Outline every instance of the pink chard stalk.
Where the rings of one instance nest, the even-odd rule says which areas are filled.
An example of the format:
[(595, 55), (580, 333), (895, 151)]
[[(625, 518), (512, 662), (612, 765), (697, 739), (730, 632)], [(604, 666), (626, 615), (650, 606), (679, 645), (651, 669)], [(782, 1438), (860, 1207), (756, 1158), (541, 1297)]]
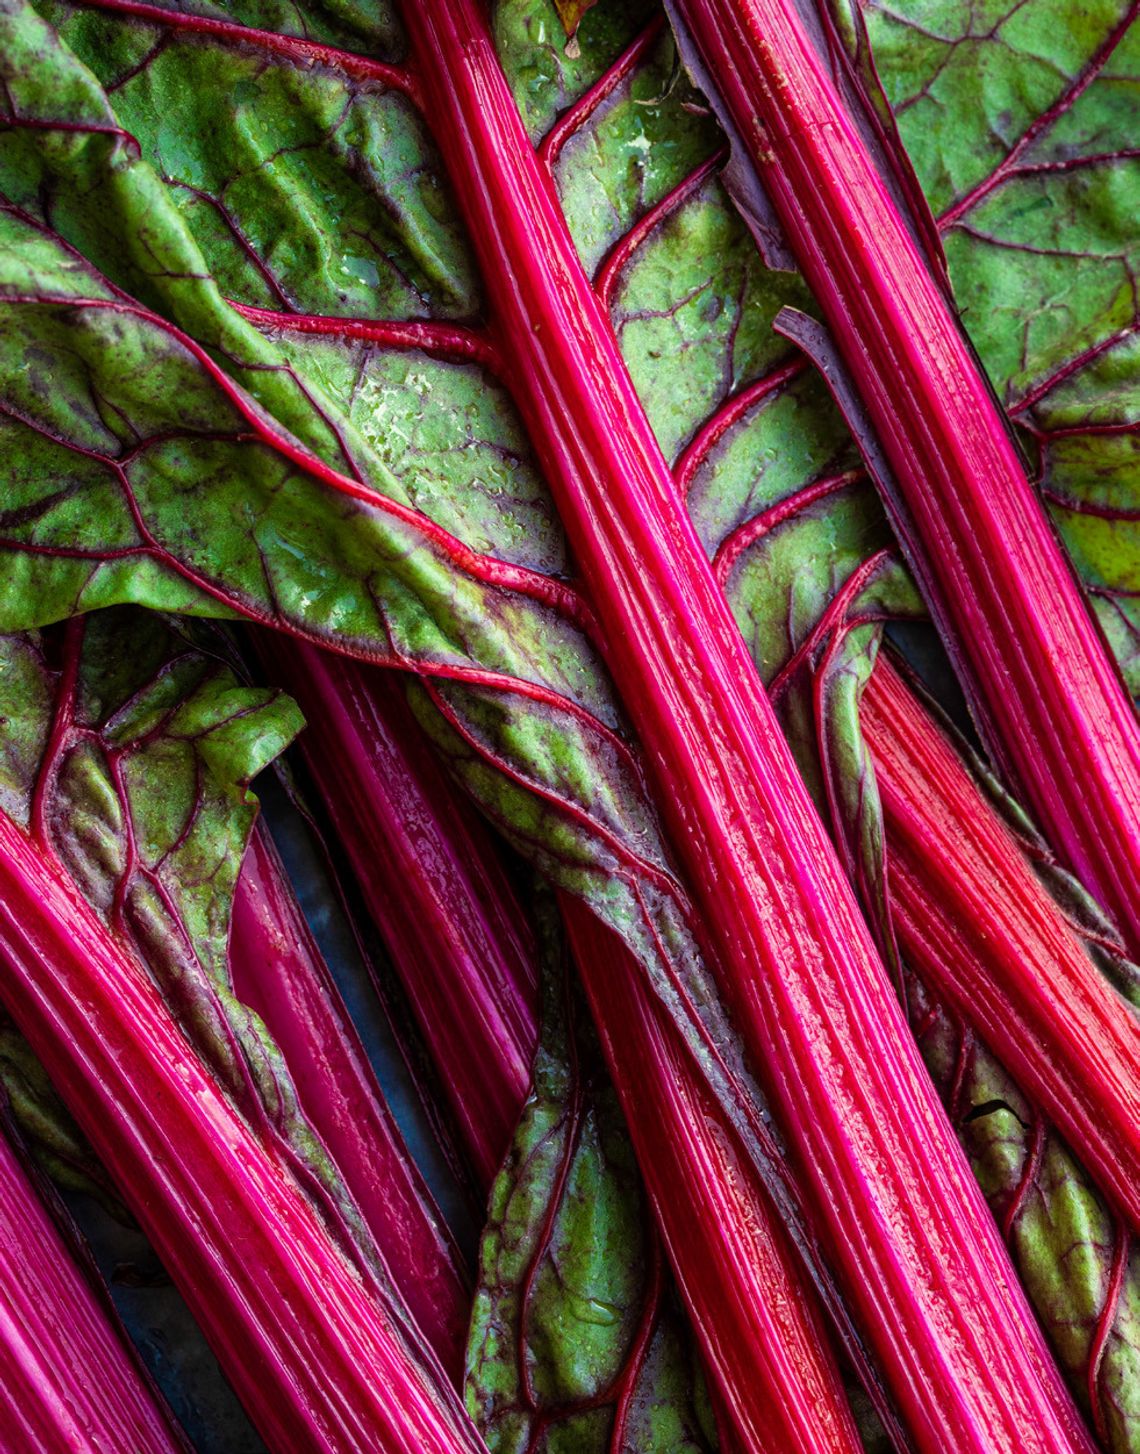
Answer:
[(452, 1379), (457, 1382), (462, 1369), (471, 1294), (459, 1253), (389, 1111), (348, 1012), (313, 939), (267, 831), (259, 825), (251, 836), (235, 897), (228, 958), (236, 995), (262, 1017), (297, 1086), (303, 1112), (332, 1156), (406, 1306)]
[(1134, 955), (1140, 952), (1140, 730), (1130, 701), (1012, 441), (1009, 429), (942, 291), (839, 95), (830, 60), (819, 54), (796, 0), (667, 0), (684, 51), (700, 84), (716, 100), (758, 176), (864, 404), (894, 480), (878, 479), (895, 528), (936, 622), (948, 642), (987, 744), (1059, 853), (1116, 920)]
[(348, 1264), (291, 1176), (246, 1126), (189, 1046), (138, 962), (95, 915), (44, 848), (8, 817), (0, 814), (0, 936), (5, 962), (4, 1001), (43, 1062), (191, 1307), (258, 1429), (272, 1446), (317, 1454), (364, 1446), (399, 1454), (412, 1448), (443, 1454), (476, 1453), (483, 1446), (438, 1372), (422, 1361), (397, 1312), (385, 1306), (374, 1283)]
[[(564, 895), (562, 908), (643, 1170), (682, 1292), (726, 1418), (746, 1447), (834, 1454), (860, 1448), (832, 1355), (824, 1320), (781, 1225), (682, 1043), (630, 954), (580, 903)], [(497, 1053), (491, 1045), (471, 1078), (465, 1062), (439, 1061), (445, 1080), (459, 1082), (468, 1101), (468, 1121), (500, 1120), (503, 1106), (517, 1119), (526, 1091), (517, 1068), (534, 1057), (536, 949), (516, 893), (500, 867), (498, 850), (485, 826), (450, 785), (403, 701), (403, 687), (388, 674), (281, 640), (264, 653), (274, 664), (274, 680), (298, 696), (309, 722), (299, 742), (334, 825), (352, 827), (347, 841), (367, 903), (378, 909), (398, 975), (412, 985), (427, 963), (448, 989), (435, 1003), (430, 1027), (438, 1054), (471, 1028), (491, 1022), (519, 1028)], [(488, 960), (471, 953), (470, 925), (489, 922), (510, 930), (496, 942), (514, 946), (512, 970), (488, 982)], [(385, 874), (409, 861), (427, 841), (433, 872), (404, 875), (396, 905)], [(468, 1149), (477, 1167), (484, 1160), (485, 1134), (480, 1131)], [(490, 989), (496, 1014), (487, 1015)]]
[(537, 1037), (537, 976), (534, 939), (525, 914), (496, 854), (486, 852), (484, 831), (473, 810), (460, 800), (408, 708), (401, 683), (385, 673), (319, 651), (303, 643), (262, 634), (256, 647), (272, 679), (297, 700), (308, 725), (298, 745), (399, 977), (426, 1047), (443, 1075), (443, 1090), (479, 1184), (486, 1188), (500, 1166), (530, 1084), (531, 1061)]
[(7, 1138), (0, 1135), (0, 1390), (3, 1400), (5, 1445), (11, 1450), (69, 1450), (81, 1454), (187, 1454), (189, 1446), (159, 1394), (143, 1371), (105, 1296), (96, 1293), (39, 1196)]
[(865, 925), (795, 768), (700, 543), (675, 496), (672, 480), (624, 366), (613, 333), (577, 259), (550, 182), (528, 142), (498, 63), (482, 8), (471, 0), (439, 0), (405, 9), (418, 79), (489, 287), (501, 343), (513, 356), (518, 396), (599, 618), (608, 624), (601, 646), (647, 751), (660, 799), (714, 945), (722, 984), (828, 1231), (828, 1244), (918, 1442), (930, 1449), (1085, 1449), (1088, 1441), (1051, 1362), (913, 1045)]

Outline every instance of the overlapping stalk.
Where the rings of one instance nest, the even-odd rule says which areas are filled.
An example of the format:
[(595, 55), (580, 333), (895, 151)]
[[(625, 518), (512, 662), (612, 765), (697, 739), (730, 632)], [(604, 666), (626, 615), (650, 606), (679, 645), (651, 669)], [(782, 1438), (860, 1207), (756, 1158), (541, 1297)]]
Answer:
[(964, 684), (988, 746), (1058, 852), (1117, 921), (1134, 955), (1140, 950), (1140, 736), (1135, 713), (974, 356), (937, 282), (840, 97), (830, 60), (819, 53), (797, 0), (667, 0), (698, 79), (722, 107), (759, 178), (858, 390), (892, 473), (878, 480), (893, 524)]
[(443, 1091), (480, 1185), (487, 1187), (501, 1164), (528, 1088), (536, 1038), (537, 982), (533, 936), (519, 901), (496, 856), (481, 849), (482, 829), (472, 810), (460, 802), (405, 703), (402, 685), (385, 674), (291, 640), (259, 635), (256, 647), (272, 678), (298, 701), (309, 725), (299, 744), (337, 837), (390, 954), (427, 1049), (443, 1073)]
[(437, 1370), (371, 1279), (349, 1265), (290, 1175), (246, 1126), (191, 1049), (141, 967), (89, 908), (49, 854), (6, 816), (0, 815), (0, 944), (5, 962), (0, 995), (44, 1064), (185, 1297), (260, 1432), (271, 1446), (315, 1454), (355, 1448), (476, 1454), (482, 1444)]
[(450, 1234), (383, 1098), (360, 1040), (308, 927), (266, 829), (258, 825), (251, 838), (235, 893), (229, 952), (230, 969), (236, 995), (262, 1018), (287, 1064), (306, 1117), (333, 1158), (405, 1304), (448, 1373), (457, 1382), (462, 1369), (470, 1305), (469, 1282)]
[(484, 271), (502, 347), (512, 355), (517, 395), (599, 617), (605, 624), (601, 646), (647, 752), (659, 797), (712, 939), (722, 983), (812, 1193), (844, 1281), (919, 1444), (928, 1449), (1084, 1448), (1087, 1444), (911, 1042), (881, 964), (795, 768), (701, 547), (682, 509), (609, 327), (578, 262), (548, 178), (537, 163), (495, 57), (482, 8), (468, 0), (435, 0), (404, 9), (425, 102)]
[[(998, 1288), (986, 1309), (975, 1299), (1003, 1276), (965, 1192), (946, 1192), (956, 1167), (940, 1121), (905, 1049), (876, 965), (770, 720), (751, 711), (755, 693), (731, 623), (717, 608), (681, 513), (669, 506), (652, 440), (588, 294), (538, 180), (527, 171), (526, 143), (484, 51), (481, 7), (411, 8), (410, 20), (430, 27), (432, 12), (452, 34), (441, 50), (453, 75), (406, 81), (406, 95), (427, 94), (428, 112), (445, 117), (441, 132), (478, 241), (489, 259), (499, 353), (516, 354), (516, 391), (551, 471), (579, 555), (611, 638), (606, 651), (655, 761), (657, 782), (720, 949), (722, 970), (760, 1060), (776, 1081), (777, 1098), (833, 1213), (834, 1240), (863, 1227), (861, 1246), (847, 1249), (847, 1275), (887, 1350), (885, 1360), (911, 1394), (911, 1412), (932, 1407), (922, 1439), (976, 1448), (1040, 1435), (1039, 1445), (1056, 1446), (1059, 1424), (1079, 1443), (1049, 1385), (1030, 1338), (1028, 1356), (1018, 1352), (1025, 1311)], [(950, 1222), (962, 1252), (928, 1241), (888, 1285), (895, 1234), (942, 1234)], [(959, 1257), (949, 1299), (923, 1282), (944, 1257)], [(818, 1134), (795, 1114), (803, 1073), (810, 1070), (806, 1110), (830, 1122)], [(869, 1287), (886, 1288), (901, 1337), (867, 1303)], [(885, 1131), (900, 1095), (917, 1099), (919, 1115)], [(450, 113), (434, 90), (455, 84), (461, 93)], [(964, 1318), (939, 1318), (956, 1299), (970, 1310)], [(786, 957), (793, 994), (784, 995), (779, 976)], [(791, 1052), (780, 1059), (789, 1021), (793, 1031)], [(434, 659), (415, 658), (416, 669), (433, 671)], [(906, 1143), (929, 1143), (908, 1159)], [(932, 1158), (935, 1193), (927, 1194)]]
[[(561, 902), (639, 1158), (666, 1239), (671, 1261), (725, 1415), (747, 1448), (838, 1454), (860, 1448), (828, 1345), (824, 1320), (782, 1229), (683, 1046), (623, 945), (566, 895)], [(334, 823), (355, 819), (361, 841), (385, 845), (375, 854), (358, 853), (366, 902), (385, 896), (381, 870), (414, 855), (416, 844), (430, 840), (432, 872), (402, 879), (398, 912), (421, 932), (429, 924), (439, 938), (433, 957), (449, 987), (435, 1011), (437, 1044), (484, 1020), (488, 989), (485, 963), (471, 954), (462, 926), (481, 919), (516, 927), (516, 972), (499, 980), (494, 994), (500, 1023), (529, 1024), (530, 1043), (507, 1043), (501, 1056), (489, 1052), (472, 1079), (463, 1063), (454, 1067), (477, 1123), (513, 1100), (516, 1119), (526, 1091), (517, 1085), (516, 1054), (529, 1064), (534, 1052), (534, 944), (488, 831), (448, 785), (427, 743), (418, 742), (397, 682), (351, 662), (282, 643), (271, 651), (278, 684), (286, 682), (316, 709), (300, 741)], [(397, 974), (414, 982), (422, 960), (416, 942), (405, 932), (389, 942)], [(441, 1061), (445, 1080), (454, 1069)]]
[(3, 1439), (8, 1450), (69, 1450), (79, 1454), (185, 1454), (189, 1447), (156, 1389), (146, 1377), (105, 1299), (97, 1295), (41, 1200), (8, 1139), (0, 1135), (0, 1396), (3, 1400)]

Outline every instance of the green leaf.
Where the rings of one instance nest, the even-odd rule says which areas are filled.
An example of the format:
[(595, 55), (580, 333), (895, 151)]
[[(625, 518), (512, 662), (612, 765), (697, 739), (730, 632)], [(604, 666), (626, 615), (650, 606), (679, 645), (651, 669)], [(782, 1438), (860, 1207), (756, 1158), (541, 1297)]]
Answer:
[(697, 1454), (717, 1447), (705, 1387), (690, 1334), (680, 1316), (651, 1223), (630, 1140), (580, 993), (570, 980), (551, 903), (543, 905), (544, 966), (541, 1039), (536, 1057), (533, 1085), (510, 1151), (492, 1189), (469, 1343), (465, 1398), (493, 1454), (519, 1454), (537, 1447), (555, 1454), (605, 1454), (616, 1446), (632, 1454)]
[(595, 4), (585, 11), (573, 45), (566, 45), (565, 30), (552, 4), (535, 4), (533, 0), (499, 0), (494, 9), (495, 42), (520, 112), (532, 140), (538, 143), (559, 115), (605, 71), (611, 59), (633, 40), (657, 9), (654, 0), (631, 0), (624, 4)]
[(1135, 695), (1140, 686), (1136, 660), (1136, 455), (1140, 414), (1140, 307), (1135, 282), (1140, 256), (1136, 220), (1140, 178), (1134, 119), (1140, 96), (1140, 29), (1126, 0), (1105, 0), (1060, 10), (1041, 1), (990, 4), (982, 11), (913, 3), (872, 7), (868, 20), (878, 68), (939, 226), (964, 324), (1036, 461), (1042, 489)]

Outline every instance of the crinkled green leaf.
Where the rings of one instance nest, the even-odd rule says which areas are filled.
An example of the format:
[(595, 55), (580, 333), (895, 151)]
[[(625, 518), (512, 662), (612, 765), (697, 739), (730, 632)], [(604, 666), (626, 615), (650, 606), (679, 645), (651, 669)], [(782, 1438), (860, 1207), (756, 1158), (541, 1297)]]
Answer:
[[(668, 31), (653, 35), (644, 62), (634, 70), (627, 85), (618, 86), (596, 109), (588, 124), (570, 133), (560, 150), (554, 166), (562, 201), (575, 243), (588, 269), (596, 269), (612, 245), (654, 204), (685, 179), (717, 146), (719, 137), (699, 98), (678, 71), (676, 51)], [(692, 107), (688, 126), (682, 130), (675, 124), (679, 105)], [(678, 287), (676, 278), (671, 288), (661, 290), (677, 298), (692, 289)]]
[[(94, 11), (47, 8), (94, 66), (103, 65), (124, 114), (120, 117), (94, 74), (25, 0), (3, 0), (0, 17), (5, 86), (16, 125), (0, 132), (0, 190), (12, 205), (49, 227), (134, 298), (158, 311), (214, 353), (277, 419), (317, 448), (348, 455), (355, 468), (389, 488), (384, 472), (344, 420), (326, 418), (319, 377), (299, 381), (272, 343), (225, 303), (227, 294), (254, 306), (266, 301), (266, 277), (280, 307), (294, 303), (269, 263), (295, 277), (316, 311), (348, 311), (378, 285), (382, 267), (404, 299), (397, 316), (420, 316), (442, 295), (449, 315), (476, 309), (469, 262), (452, 226), (434, 221), (443, 206), (434, 161), (403, 103), (382, 88), (350, 85), (298, 61), (277, 66), (196, 35), (171, 47), (153, 27), (107, 18)], [(193, 194), (165, 169), (169, 158), (141, 153), (143, 138), (205, 149), (210, 167), (224, 165), (216, 134), (228, 108), (213, 107), (194, 130), (194, 108), (229, 64), (248, 74), (229, 77), (245, 101), (244, 123), (231, 133), (233, 176), (206, 177), (184, 154)], [(323, 170), (319, 175), (267, 180), (258, 141), (282, 124), (320, 136), (345, 111), (364, 110), (350, 146), (338, 145), (334, 159), (319, 145), (296, 140), (295, 167), (316, 156)], [(200, 70), (198, 89), (176, 79), (158, 99), (146, 85), (152, 69), (179, 57)], [(307, 186), (308, 258), (294, 256), (292, 239), (298, 235), (295, 184)], [(392, 156), (391, 136), (412, 146), (393, 179), (382, 174)], [(403, 107), (386, 128), (368, 109), (381, 104)], [(270, 202), (279, 210), (262, 225), (244, 218), (243, 204), (259, 217)], [(288, 91), (300, 71), (313, 83), (302, 94)], [(229, 184), (248, 170), (252, 179), (235, 197)], [(372, 170), (357, 165), (361, 149), (376, 162)], [(229, 220), (219, 237), (218, 206)], [(121, 46), (133, 52), (132, 64), (119, 56)], [(416, 285), (413, 254), (424, 277)], [(326, 171), (339, 178), (333, 191)]]
[[(206, 271), (223, 295), (245, 303), (362, 316), (470, 315), (478, 306), (470, 259), (440, 192), (437, 166), (418, 129), (408, 124), (409, 101), (394, 92), (349, 81), (328, 68), (266, 63), (263, 57), (202, 35), (163, 40), (158, 27), (110, 23), (96, 10), (45, 9), (63, 41), (111, 87), (115, 122), (136, 139), (143, 155), (167, 189), (205, 258)], [(84, 205), (85, 227), (98, 221)], [(132, 182), (135, 197), (145, 184)], [(225, 108), (213, 98), (225, 94)]]
[(1024, 431), (1041, 486), (1134, 693), (1140, 688), (1136, 656), (1137, 502), (1134, 498), (1140, 413), (1140, 300), (1138, 296), (1140, 176), (1135, 119), (1140, 100), (1140, 28), (1128, 0), (1055, 7), (1042, 0), (966, 8), (940, 0), (873, 5), (867, 17), (878, 69), (940, 228), (962, 318), (999, 393)]
[(317, 379), (344, 410), (345, 416), (390, 475), (393, 483), (385, 492), (414, 506), (473, 549), (550, 575), (562, 574), (566, 568), (564, 535), (507, 390), (483, 366), (451, 363), (365, 341), (351, 345), (285, 329), (275, 335), (282, 353), (301, 373)]
[(541, 1037), (531, 1090), (511, 1149), (492, 1189), (470, 1337), (466, 1389), (467, 1405), (494, 1454), (542, 1450), (552, 1454), (603, 1454), (617, 1447), (631, 1454), (696, 1454), (716, 1447), (705, 1389), (690, 1334), (677, 1312), (675, 1294), (666, 1278), (629, 1138), (581, 997), (558, 950), (556, 919), (548, 912), (544, 927), (546, 945)]
[(518, 107), (532, 139), (538, 142), (556, 120), (607, 68), (613, 58), (654, 16), (657, 8), (653, 0), (632, 0), (619, 6), (608, 2), (589, 8), (571, 44), (567, 43), (565, 30), (552, 4), (535, 5), (534, 0), (500, 0), (494, 7), (495, 40)]
[[(581, 635), (540, 602), (463, 570), (463, 546), (421, 526), (416, 518), (371, 506), (362, 486), (355, 495), (325, 484), (295, 459), (299, 448), (222, 374), (214, 378), (190, 347), (153, 315), (116, 302), (103, 308), (99, 279), (78, 268), (57, 243), (49, 302), (12, 303), (4, 379), (9, 412), (3, 428), (16, 473), (3, 518), (9, 554), (2, 625), (33, 625), (124, 600), (209, 614), (243, 614), (341, 638), (380, 659), (429, 663), (442, 672), (491, 671), (542, 683), (611, 721), (614, 714)], [(15, 269), (30, 225), (10, 213), (0, 224)]]

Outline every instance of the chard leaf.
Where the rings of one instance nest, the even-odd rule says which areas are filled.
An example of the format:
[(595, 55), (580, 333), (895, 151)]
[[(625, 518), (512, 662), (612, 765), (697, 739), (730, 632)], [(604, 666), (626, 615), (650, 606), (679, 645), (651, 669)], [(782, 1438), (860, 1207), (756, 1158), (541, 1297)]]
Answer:
[(542, 1028), (532, 1086), (511, 1150), (492, 1188), (469, 1343), (466, 1393), (468, 1408), (494, 1454), (521, 1454), (527, 1450), (588, 1454), (619, 1448), (629, 1454), (694, 1454), (717, 1447), (698, 1359), (664, 1267), (628, 1135), (579, 990), (572, 984), (558, 941), (557, 917), (546, 903)]
[(495, 40), (517, 104), (531, 138), (537, 145), (551, 129), (556, 119), (606, 71), (611, 59), (633, 41), (657, 10), (654, 0), (634, 0), (622, 5), (607, 3), (588, 8), (571, 47), (559, 33), (560, 20), (552, 5), (535, 5), (533, 0), (501, 0), (494, 8)]
[(982, 14), (951, 5), (910, 2), (869, 6), (868, 25), (878, 69), (940, 230), (962, 319), (1001, 398), (1021, 430), (1045, 497), (1134, 694), (1140, 689), (1136, 655), (1136, 456), (1140, 408), (1140, 306), (1135, 285), (1140, 249), (1135, 220), (1140, 174), (1134, 119), (1140, 92), (1140, 30), (1130, 0), (1102, 0), (1060, 12), (1039, 0), (1023, 5), (995, 3)]

